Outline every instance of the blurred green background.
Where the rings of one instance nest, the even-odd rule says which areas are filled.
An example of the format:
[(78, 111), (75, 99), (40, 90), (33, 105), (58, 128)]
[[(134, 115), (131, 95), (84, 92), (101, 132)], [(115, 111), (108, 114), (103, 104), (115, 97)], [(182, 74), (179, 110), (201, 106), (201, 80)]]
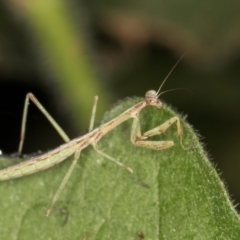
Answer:
[[(94, 95), (100, 96), (97, 117), (98, 124), (102, 115), (118, 100), (126, 97), (143, 96), (148, 89), (157, 89), (162, 81), (182, 54), (187, 51), (187, 54), (174, 71), (164, 86), (164, 90), (183, 87), (191, 90), (192, 94), (181, 90), (164, 94), (161, 99), (170, 104), (180, 112), (186, 115), (189, 122), (199, 134), (206, 150), (227, 186), (231, 197), (235, 204), (240, 203), (240, 55), (240, 1), (234, 1), (161, 1), (116, 1), (65, 1), (55, 0), (39, 1), (22, 1), (0, 2), (0, 149), (6, 153), (17, 152), (24, 99), (27, 92), (33, 92), (71, 138), (84, 134), (87, 130)], [(31, 153), (40, 150), (46, 151), (59, 145), (62, 141), (37, 109), (31, 104), (28, 121), (26, 141), (24, 147), (24, 153)]]

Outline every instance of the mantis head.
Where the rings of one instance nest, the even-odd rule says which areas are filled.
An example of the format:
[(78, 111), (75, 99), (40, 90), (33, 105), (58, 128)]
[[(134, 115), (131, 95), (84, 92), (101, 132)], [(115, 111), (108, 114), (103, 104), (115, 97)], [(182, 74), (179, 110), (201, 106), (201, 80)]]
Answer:
[(145, 100), (147, 104), (147, 105), (154, 106), (158, 108), (161, 108), (162, 107), (162, 103), (161, 102), (158, 98), (158, 93), (154, 90), (150, 90), (146, 92), (145, 96)]

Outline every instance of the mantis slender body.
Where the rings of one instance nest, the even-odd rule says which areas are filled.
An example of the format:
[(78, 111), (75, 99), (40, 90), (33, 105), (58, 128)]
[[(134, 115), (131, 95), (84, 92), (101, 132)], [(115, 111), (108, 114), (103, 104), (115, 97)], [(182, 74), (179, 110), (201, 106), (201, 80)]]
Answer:
[(177, 129), (177, 134), (180, 138), (180, 143), (183, 149), (182, 141), (180, 121), (178, 117), (174, 117), (168, 120), (159, 126), (148, 131), (141, 135), (139, 118), (139, 114), (144, 107), (151, 106), (160, 109), (162, 108), (162, 104), (158, 97), (163, 93), (159, 93), (165, 81), (182, 58), (182, 56), (168, 74), (160, 86), (158, 91), (150, 90), (146, 92), (144, 100), (136, 104), (115, 118), (93, 130), (94, 121), (98, 97), (96, 95), (95, 99), (90, 122), (89, 132), (86, 134), (77, 138), (70, 140), (62, 129), (32, 93), (27, 93), (25, 101), (23, 115), (19, 148), (17, 153), (21, 154), (25, 136), (25, 131), (28, 107), (29, 105), (29, 100), (31, 100), (47, 118), (61, 136), (66, 143), (53, 150), (13, 166), (0, 170), (0, 181), (2, 181), (17, 178), (37, 172), (51, 167), (61, 162), (74, 154), (74, 158), (72, 163), (46, 211), (46, 216), (50, 215), (52, 209), (69, 178), (80, 156), (81, 151), (91, 144), (97, 153), (117, 164), (133, 174), (133, 171), (130, 167), (126, 166), (122, 163), (98, 149), (97, 143), (103, 136), (128, 119), (133, 118), (132, 127), (130, 137), (132, 144), (138, 147), (142, 147), (155, 150), (161, 150), (174, 146), (174, 141), (151, 141), (146, 139), (152, 136), (164, 133), (172, 124), (176, 123)]

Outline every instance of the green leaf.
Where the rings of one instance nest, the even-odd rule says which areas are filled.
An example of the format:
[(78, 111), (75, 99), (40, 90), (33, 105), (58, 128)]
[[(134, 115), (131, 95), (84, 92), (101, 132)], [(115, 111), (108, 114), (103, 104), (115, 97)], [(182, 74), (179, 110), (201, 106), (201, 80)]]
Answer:
[[(176, 127), (172, 126), (161, 136), (154, 137), (154, 139), (173, 140), (176, 146), (162, 151), (157, 151), (134, 147), (129, 140), (131, 128), (131, 120), (122, 124), (101, 139), (99, 143), (99, 148), (133, 169), (139, 182), (133, 180), (130, 174), (115, 164), (101, 157), (92, 149), (84, 150), (78, 164), (55, 206), (51, 217), (47, 219), (44, 215), (46, 209), (72, 161), (65, 161), (45, 171), (17, 179), (1, 182), (0, 187), (1, 202), (0, 207), (0, 233), (1, 239), (85, 239), (134, 239), (183, 239), (240, 239), (240, 220), (230, 201), (223, 184), (214, 168), (207, 158), (203, 149), (190, 126), (181, 119), (183, 130), (183, 145), (190, 146), (190, 150), (183, 150), (176, 135)], [(159, 125), (177, 114), (164, 105), (163, 109), (159, 109), (148, 107), (141, 112), (140, 117), (143, 132)], [(141, 100), (137, 98), (122, 102), (104, 116), (103, 122), (108, 121)], [(6, 161), (1, 160), (0, 164), (6, 166)]]

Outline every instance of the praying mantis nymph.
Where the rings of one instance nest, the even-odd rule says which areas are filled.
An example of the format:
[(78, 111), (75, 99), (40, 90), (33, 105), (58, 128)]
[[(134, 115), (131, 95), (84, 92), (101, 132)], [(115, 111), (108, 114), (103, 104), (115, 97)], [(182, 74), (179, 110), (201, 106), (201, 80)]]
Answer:
[(88, 133), (72, 140), (71, 141), (62, 129), (32, 93), (28, 93), (26, 96), (24, 107), (21, 130), (20, 142), (18, 152), (20, 156), (23, 146), (25, 135), (26, 122), (29, 103), (30, 99), (46, 117), (57, 131), (66, 143), (44, 154), (31, 158), (31, 159), (10, 167), (0, 170), (0, 180), (2, 181), (22, 177), (51, 167), (61, 162), (69, 157), (69, 156), (74, 154), (74, 158), (72, 163), (46, 211), (46, 216), (49, 216), (54, 205), (73, 171), (80, 156), (81, 151), (91, 144), (97, 153), (117, 164), (133, 174), (133, 170), (117, 160), (98, 149), (97, 143), (103, 136), (128, 119), (133, 118), (133, 120), (130, 137), (132, 144), (136, 146), (156, 150), (163, 150), (173, 146), (175, 142), (171, 141), (151, 141), (146, 139), (152, 136), (164, 133), (172, 124), (176, 123), (177, 129), (177, 135), (180, 139), (180, 144), (183, 149), (187, 149), (182, 145), (181, 127), (179, 117), (173, 117), (162, 124), (142, 134), (140, 130), (139, 114), (144, 107), (151, 106), (160, 109), (162, 108), (162, 102), (158, 99), (161, 94), (160, 91), (164, 83), (182, 58), (182, 56), (173, 67), (166, 77), (157, 91), (153, 90), (150, 90), (146, 92), (144, 100), (136, 104), (115, 118), (93, 130), (94, 121), (98, 97), (96, 95), (92, 111), (89, 129)]

